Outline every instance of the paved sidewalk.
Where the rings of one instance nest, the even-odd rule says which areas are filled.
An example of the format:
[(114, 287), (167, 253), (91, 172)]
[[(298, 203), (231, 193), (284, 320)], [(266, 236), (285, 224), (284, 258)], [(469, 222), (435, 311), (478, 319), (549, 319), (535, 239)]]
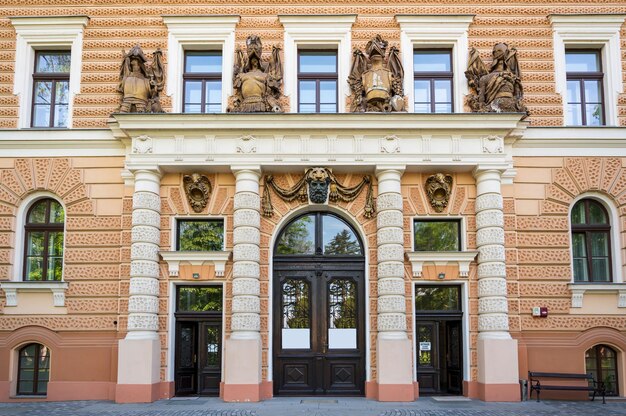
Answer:
[(148, 404), (136, 404), (118, 405), (111, 402), (87, 401), (48, 403), (0, 403), (0, 416), (168, 416), (409, 416), (578, 416), (609, 416), (626, 415), (626, 402), (608, 401), (605, 406), (601, 401), (543, 401), (539, 404), (534, 401), (518, 403), (487, 403), (473, 400), (449, 401), (438, 401), (434, 398), (423, 398), (411, 403), (382, 403), (361, 398), (277, 398), (258, 403), (225, 403), (216, 398), (195, 398), (166, 400)]

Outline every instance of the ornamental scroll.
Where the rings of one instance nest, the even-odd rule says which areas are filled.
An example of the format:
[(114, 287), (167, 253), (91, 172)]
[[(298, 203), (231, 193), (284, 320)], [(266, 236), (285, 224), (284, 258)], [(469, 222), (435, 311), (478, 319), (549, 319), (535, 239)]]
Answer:
[(327, 199), (331, 202), (335, 202), (339, 201), (348, 202), (355, 200), (366, 185), (367, 187), (367, 192), (364, 210), (364, 217), (369, 219), (374, 216), (375, 210), (371, 180), (370, 175), (365, 175), (359, 184), (352, 187), (347, 187), (341, 184), (335, 176), (328, 168), (320, 167), (316, 167), (307, 169), (302, 177), (290, 189), (284, 189), (275, 183), (273, 175), (265, 175), (265, 187), (262, 199), (262, 207), (263, 215), (267, 217), (273, 216), (273, 208), (271, 197), (270, 188), (283, 200), (289, 202), (293, 201), (297, 199), (301, 202), (307, 202), (308, 199), (313, 203), (325, 203)]

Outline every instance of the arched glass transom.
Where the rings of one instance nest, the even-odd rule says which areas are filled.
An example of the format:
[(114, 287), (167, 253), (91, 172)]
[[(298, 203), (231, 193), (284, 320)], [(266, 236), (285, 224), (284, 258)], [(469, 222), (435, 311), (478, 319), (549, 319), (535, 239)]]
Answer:
[(571, 212), (573, 265), (575, 282), (612, 282), (611, 271), (611, 255), (610, 226), (608, 214), (603, 205), (594, 199), (582, 199), (575, 204)]
[(353, 228), (340, 218), (330, 213), (310, 213), (299, 217), (289, 223), (283, 230), (278, 238), (275, 250), (275, 255), (315, 255), (338, 256), (363, 256), (364, 252), (361, 242)]

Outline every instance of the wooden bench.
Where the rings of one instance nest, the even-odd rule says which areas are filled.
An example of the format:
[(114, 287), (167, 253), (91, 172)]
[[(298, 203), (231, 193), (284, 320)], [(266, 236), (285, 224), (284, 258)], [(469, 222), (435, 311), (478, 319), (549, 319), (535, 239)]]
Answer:
[[(591, 373), (585, 374), (559, 373), (535, 372), (529, 372), (528, 373), (530, 387), (529, 398), (532, 398), (532, 394), (533, 390), (537, 392), (537, 402), (540, 402), (540, 393), (544, 390), (582, 391), (592, 392), (593, 394), (591, 401), (594, 401), (596, 394), (601, 394), (603, 400), (603, 404), (605, 404), (605, 387), (603, 382), (595, 382)], [(588, 381), (586, 386), (580, 385), (546, 384), (542, 384), (541, 379), (581, 380)]]

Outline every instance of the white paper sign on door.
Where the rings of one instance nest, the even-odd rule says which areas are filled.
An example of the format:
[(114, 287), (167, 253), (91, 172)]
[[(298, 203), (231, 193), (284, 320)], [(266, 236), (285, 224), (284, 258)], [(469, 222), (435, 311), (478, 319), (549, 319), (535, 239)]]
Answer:
[(420, 341), (419, 346), (420, 351), (430, 351), (431, 349), (431, 343), (429, 342), (421, 342)]

